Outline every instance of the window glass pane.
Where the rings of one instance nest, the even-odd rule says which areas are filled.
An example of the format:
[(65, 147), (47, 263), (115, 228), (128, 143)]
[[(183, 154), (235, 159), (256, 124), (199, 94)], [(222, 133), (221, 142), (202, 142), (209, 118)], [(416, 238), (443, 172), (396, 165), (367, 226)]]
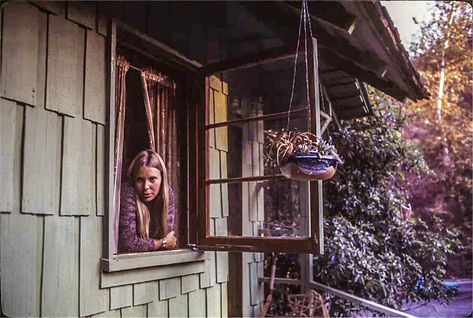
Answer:
[[(220, 114), (216, 111), (214, 119), (210, 113), (208, 124), (254, 117), (288, 111), (291, 98), (291, 94), (293, 82), (294, 66), (294, 57), (290, 57), (281, 60), (273, 61), (244, 68), (222, 72), (218, 75), (222, 82), (210, 80), (209, 105), (216, 104), (223, 102), (227, 105), (225, 114)], [(307, 88), (305, 80), (305, 68), (302, 54), (298, 57), (297, 72), (294, 85), (294, 93), (292, 103), (292, 110), (304, 108), (307, 106)], [(219, 94), (221, 91), (223, 95)]]
[[(219, 179), (274, 175), (282, 173), (278, 169), (268, 164), (267, 160), (265, 160), (265, 149), (268, 145), (264, 137), (265, 130), (279, 130), (286, 129), (287, 125), (287, 118), (277, 119), (236, 124), (217, 128), (208, 129), (209, 143), (208, 142), (209, 175), (209, 179)], [(305, 111), (298, 116), (292, 116), (290, 122), (292, 127), (302, 131), (307, 131), (307, 117)]]
[(282, 178), (272, 180), (222, 184), (209, 184), (209, 205), (211, 235), (221, 236), (266, 237), (301, 237), (308, 236), (309, 212), (309, 193), (308, 182), (300, 182)]

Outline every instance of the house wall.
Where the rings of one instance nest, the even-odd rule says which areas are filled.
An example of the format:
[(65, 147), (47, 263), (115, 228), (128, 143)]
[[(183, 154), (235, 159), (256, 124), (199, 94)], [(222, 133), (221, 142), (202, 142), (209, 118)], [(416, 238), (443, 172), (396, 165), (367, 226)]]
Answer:
[(4, 6), (2, 27), (0, 122), (0, 272), (1, 311), (8, 316), (226, 316), (228, 267), (225, 254), (210, 252), (205, 261), (129, 270), (123, 272), (103, 273), (100, 268), (102, 246), (105, 209), (105, 163), (106, 99), (106, 19), (92, 7), (72, 2), (39, 2), (32, 4), (25, 2), (9, 3)]

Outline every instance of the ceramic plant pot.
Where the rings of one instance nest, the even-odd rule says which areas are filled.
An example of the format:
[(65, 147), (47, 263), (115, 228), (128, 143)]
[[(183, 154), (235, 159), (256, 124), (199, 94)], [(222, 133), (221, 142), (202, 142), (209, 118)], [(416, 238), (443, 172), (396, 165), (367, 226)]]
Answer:
[(336, 171), (338, 162), (336, 158), (332, 156), (322, 156), (317, 153), (301, 153), (297, 154), (294, 154), (289, 157), (285, 164), (281, 165), (280, 169), (284, 176), (289, 179), (301, 181), (323, 180), (327, 180), (333, 177)]

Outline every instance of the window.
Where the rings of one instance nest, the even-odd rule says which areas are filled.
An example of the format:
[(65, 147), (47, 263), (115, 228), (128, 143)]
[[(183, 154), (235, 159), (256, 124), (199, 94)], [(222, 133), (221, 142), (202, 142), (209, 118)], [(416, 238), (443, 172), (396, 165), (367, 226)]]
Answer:
[[(167, 48), (163, 48), (161, 44), (138, 33), (119, 23), (113, 23), (110, 47), (111, 47), (112, 64), (110, 90), (110, 130), (108, 134), (110, 147), (109, 152), (109, 203), (108, 224), (104, 249), (103, 267), (105, 271), (123, 270), (133, 268), (203, 260), (203, 256), (186, 248), (187, 244), (187, 213), (190, 204), (188, 198), (189, 187), (188, 142), (190, 133), (188, 123), (191, 106), (189, 94), (192, 74), (195, 74), (196, 65)], [(138, 253), (119, 253), (118, 249), (119, 235), (118, 231), (121, 187), (127, 180), (126, 173), (131, 160), (139, 151), (155, 148), (165, 162), (168, 172), (169, 184), (174, 194), (174, 201), (178, 212), (174, 224), (174, 229), (178, 238), (178, 248), (173, 250)]]
[[(225, 70), (226, 66), (221, 64), (221, 73), (207, 74), (205, 81), (205, 108), (199, 112), (199, 170), (203, 172), (199, 176), (199, 231), (196, 236), (199, 248), (236, 251), (272, 251), (298, 253), (320, 253), (322, 244), (322, 181), (300, 182), (285, 179), (280, 172), (265, 165), (264, 154), (265, 143), (264, 131), (270, 129), (297, 129), (301, 131), (309, 130), (320, 137), (320, 115), (318, 81), (315, 55), (316, 49), (314, 40), (314, 48), (309, 55), (309, 86), (305, 85), (304, 59), (298, 59), (297, 66), (300, 70), (296, 79), (292, 107), (288, 109), (291, 91), (294, 57), (266, 61), (247, 67)], [(204, 69), (215, 70), (214, 65), (209, 67)]]
[[(296, 92), (292, 109), (287, 109), (292, 77), (293, 57), (283, 59), (274, 57), (262, 63), (253, 63), (251, 67), (236, 67), (227, 71), (228, 65), (209, 65), (204, 67), (188, 59), (159, 42), (138, 33), (117, 22), (112, 31), (110, 47), (113, 62), (120, 54), (135, 68), (128, 72), (126, 84), (127, 108), (119, 121), (115, 98), (120, 91), (112, 80), (110, 84), (110, 101), (109, 162), (109, 209), (104, 246), (103, 270), (110, 271), (201, 260), (204, 256), (191, 250), (282, 251), (296, 253), (320, 253), (323, 245), (321, 182), (298, 182), (284, 179), (279, 172), (264, 165), (264, 130), (285, 128), (290, 114), (290, 127), (313, 132), (320, 136), (320, 120), (318, 100), (318, 85), (313, 60), (309, 65), (309, 99), (305, 98), (306, 86), (299, 83), (306, 77), (302, 71), (298, 73)], [(151, 127), (156, 139), (155, 145), (164, 145), (172, 155), (169, 162), (175, 165), (172, 186), (178, 193), (180, 249), (172, 251), (128, 254), (121, 255), (116, 253), (118, 211), (115, 190), (121, 182), (121, 176), (114, 180), (115, 157), (118, 163), (117, 174), (123, 174), (130, 159), (138, 149), (149, 148), (147, 127)], [(148, 126), (138, 69), (149, 67), (164, 75), (162, 85), (175, 112), (166, 123), (174, 131), (168, 141), (162, 141), (157, 122)], [(119, 69), (112, 63), (111, 78), (119, 75)], [(156, 110), (150, 109), (152, 119), (156, 117)], [(302, 58), (297, 66), (302, 69)], [(115, 143), (119, 146), (115, 156)], [(248, 57), (249, 62), (257, 57)]]

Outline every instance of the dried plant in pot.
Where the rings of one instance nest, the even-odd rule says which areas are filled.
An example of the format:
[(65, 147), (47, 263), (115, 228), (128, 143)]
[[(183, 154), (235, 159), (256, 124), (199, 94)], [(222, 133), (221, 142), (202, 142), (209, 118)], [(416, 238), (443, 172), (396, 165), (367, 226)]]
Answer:
[(343, 163), (334, 146), (323, 140), (308, 132), (265, 130), (265, 164), (269, 166), (275, 166), (279, 168), (284, 176), (289, 179), (302, 181), (319, 180), (326, 180), (332, 178), (336, 171), (338, 165)]

